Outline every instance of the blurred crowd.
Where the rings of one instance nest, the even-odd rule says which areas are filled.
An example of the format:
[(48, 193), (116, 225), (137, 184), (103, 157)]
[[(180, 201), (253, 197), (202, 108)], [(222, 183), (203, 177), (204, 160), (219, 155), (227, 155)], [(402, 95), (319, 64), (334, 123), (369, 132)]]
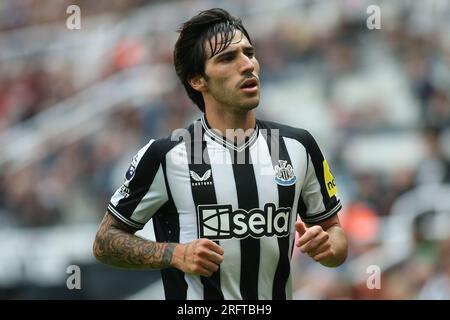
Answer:
[[(422, 184), (450, 184), (450, 37), (449, 8), (438, 14), (448, 19), (436, 20), (434, 28), (420, 22), (417, 16), (420, 5), (389, 7), (398, 14), (385, 18), (381, 30), (367, 30), (364, 1), (335, 1), (343, 6), (325, 22), (313, 15), (319, 5), (309, 1), (301, 1), (287, 9), (291, 18), (298, 12), (304, 16), (287, 20), (283, 14), (275, 13), (269, 32), (256, 32), (255, 24), (249, 26), (262, 68), (263, 96), (265, 86), (311, 83), (332, 122), (333, 137), (325, 141), (327, 158), (332, 166), (344, 204), (341, 220), (351, 239), (350, 260), (382, 244), (382, 225), (398, 198)], [(18, 170), (5, 163), (0, 168), (0, 227), (31, 227), (78, 223), (98, 223), (115, 188), (119, 186), (127, 165), (136, 150), (150, 138), (168, 135), (174, 129), (183, 127), (199, 114), (179, 85), (170, 92), (141, 105), (131, 101), (120, 106), (107, 115), (109, 120), (94, 135), (49, 149), (45, 157)], [(124, 69), (152, 63), (171, 64), (173, 42), (161, 43), (154, 51), (156, 42), (144, 37), (133, 41), (132, 51), (123, 48), (126, 39), (121, 39), (110, 53), (97, 76), (84, 83), (76, 82), (77, 63), (63, 59), (57, 61), (45, 55), (29, 56), (0, 62), (0, 135), (33, 119), (36, 115), (79, 92)], [(332, 273), (312, 263), (304, 256), (295, 254), (294, 283), (303, 298), (342, 299), (450, 299), (450, 238), (429, 239), (418, 230), (413, 251), (407, 260), (384, 271), (380, 290), (369, 290), (365, 283), (354, 283), (345, 265)], [(393, 162), (388, 170), (375, 167), (355, 167), (347, 159), (360, 156), (347, 147), (354, 141), (379, 137), (387, 140), (399, 133), (413, 136), (424, 152), (414, 155), (417, 159), (411, 166)], [(47, 1), (1, 1), (0, 8), (0, 35), (17, 29), (65, 19), (65, 7), (75, 1)], [(80, 8), (89, 15), (112, 13), (125, 16), (130, 12), (156, 1), (126, 0), (104, 1), (79, 1)], [(288, 101), (299, 106), (295, 114), (287, 114), (291, 118), (298, 117), (298, 126), (309, 127), (301, 115), (314, 100)], [(261, 117), (272, 117), (269, 103), (258, 111)], [(375, 156), (381, 157), (382, 150), (371, 150)], [(324, 14), (334, 9), (323, 5)], [(145, 53), (136, 56), (136, 46)], [(397, 145), (398, 152), (403, 152), (402, 145)], [(312, 288), (304, 293), (300, 288)]]
[(90, 16), (108, 13), (122, 13), (141, 5), (161, 2), (161, 0), (101, 0), (97, 1), (81, 0), (60, 0), (56, 1), (52, 0), (45, 1), (33, 0), (25, 0), (15, 1), (8, 0), (0, 2), (0, 30), (12, 30), (19, 28), (54, 22), (60, 22), (64, 17), (67, 8), (71, 5), (78, 5), (83, 11), (83, 15)]

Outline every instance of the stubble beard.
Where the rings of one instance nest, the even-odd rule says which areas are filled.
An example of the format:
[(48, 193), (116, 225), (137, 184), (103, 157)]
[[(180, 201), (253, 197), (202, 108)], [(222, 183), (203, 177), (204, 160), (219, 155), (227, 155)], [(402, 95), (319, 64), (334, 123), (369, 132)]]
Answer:
[[(225, 92), (221, 92), (219, 95), (215, 95), (215, 99), (218, 103), (226, 108), (233, 109), (236, 113), (240, 113), (244, 114), (258, 107), (260, 99), (259, 94), (255, 94), (258, 96), (249, 98), (244, 95), (238, 93), (231, 96)], [(248, 99), (254, 100), (249, 102)]]
[[(259, 90), (255, 95), (256, 97), (249, 97), (238, 89), (233, 88), (229, 90), (225, 89), (222, 84), (211, 82), (209, 77), (205, 74), (204, 76), (210, 87), (210, 93), (216, 102), (225, 109), (232, 110), (239, 114), (245, 114), (254, 109), (258, 107), (260, 100), (260, 95)], [(246, 101), (247, 99), (255, 100), (254, 102)]]

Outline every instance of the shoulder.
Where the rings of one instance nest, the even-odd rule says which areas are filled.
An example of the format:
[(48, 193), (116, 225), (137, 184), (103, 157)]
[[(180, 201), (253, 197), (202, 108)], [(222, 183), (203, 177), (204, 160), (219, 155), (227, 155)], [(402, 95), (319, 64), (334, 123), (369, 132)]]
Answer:
[(169, 152), (182, 142), (185, 141), (191, 135), (193, 124), (188, 127), (175, 130), (170, 134), (165, 137), (156, 139), (152, 139), (138, 152), (144, 155), (149, 156), (152, 158), (157, 158), (161, 159)]
[(172, 135), (166, 137), (153, 140), (150, 141), (148, 149), (150, 153), (154, 156), (159, 156), (163, 157), (164, 156), (171, 150), (181, 142), (182, 140), (178, 140), (176, 136)]
[(278, 123), (269, 121), (265, 121), (257, 120), (259, 128), (263, 130), (267, 130), (267, 133), (272, 135), (272, 130), (278, 130), (278, 134), (280, 137), (293, 139), (304, 145), (306, 149), (314, 148), (317, 144), (312, 134), (307, 130), (302, 128), (298, 128)]

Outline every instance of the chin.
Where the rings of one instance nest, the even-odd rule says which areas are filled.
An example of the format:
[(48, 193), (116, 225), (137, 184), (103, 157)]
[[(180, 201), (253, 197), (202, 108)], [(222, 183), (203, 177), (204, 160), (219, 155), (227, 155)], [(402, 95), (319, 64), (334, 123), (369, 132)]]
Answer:
[(242, 104), (243, 109), (250, 110), (254, 109), (254, 108), (258, 107), (259, 103), (259, 98), (255, 98), (257, 99), (250, 99), (253, 101), (247, 101)]
[(243, 104), (239, 107), (239, 111), (240, 110), (244, 112), (247, 112), (252, 110), (256, 108), (257, 108), (258, 104), (258, 103), (254, 104)]

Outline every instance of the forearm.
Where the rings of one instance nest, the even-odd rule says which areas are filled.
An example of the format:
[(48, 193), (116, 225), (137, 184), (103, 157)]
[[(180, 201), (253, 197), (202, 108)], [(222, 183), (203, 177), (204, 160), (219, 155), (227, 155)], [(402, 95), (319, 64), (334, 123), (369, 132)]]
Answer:
[(141, 269), (160, 269), (170, 267), (173, 253), (176, 244), (172, 243), (160, 243), (143, 239), (135, 235), (120, 229), (113, 227), (98, 233), (94, 245), (94, 255), (100, 261), (106, 264), (122, 268)]
[(337, 267), (341, 265), (347, 258), (348, 246), (346, 235), (340, 225), (334, 225), (329, 228), (325, 231), (329, 234), (331, 246), (331, 251), (333, 252), (332, 256), (326, 258), (320, 261), (321, 264), (327, 267)]
[(223, 259), (223, 251), (220, 247), (210, 240), (202, 239), (195, 240), (188, 244), (170, 243), (160, 243), (143, 239), (127, 231), (109, 226), (105, 231), (102, 226), (97, 234), (93, 249), (95, 257), (100, 261), (106, 264), (118, 267), (130, 269), (160, 269), (170, 267), (176, 268), (187, 273), (207, 276), (211, 276), (213, 272), (217, 271), (219, 265)]

